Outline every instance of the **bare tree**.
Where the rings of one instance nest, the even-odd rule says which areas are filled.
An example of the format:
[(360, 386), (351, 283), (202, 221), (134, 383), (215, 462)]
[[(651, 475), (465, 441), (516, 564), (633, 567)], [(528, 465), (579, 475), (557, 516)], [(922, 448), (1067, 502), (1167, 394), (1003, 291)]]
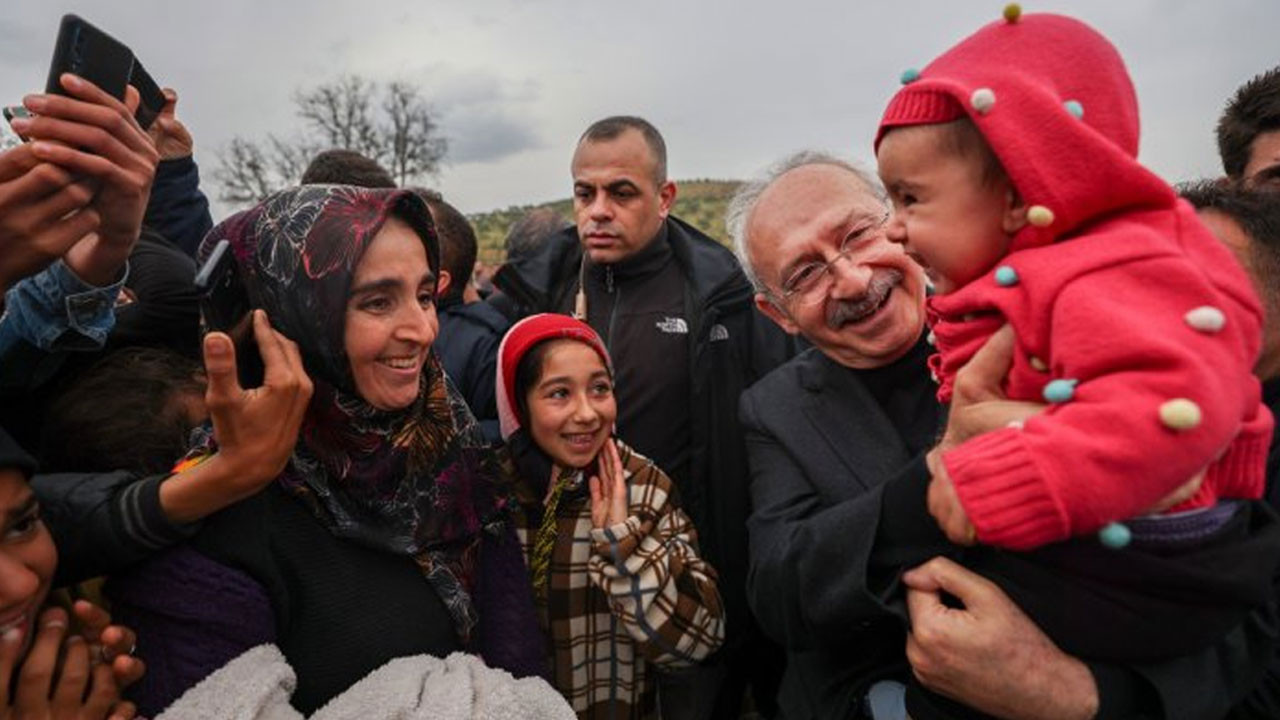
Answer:
[(261, 143), (237, 137), (219, 154), (220, 167), (213, 173), (221, 188), (221, 199), (235, 203), (256, 202), (272, 192), (297, 183), (312, 157), (321, 150), (336, 148), (354, 150), (386, 166), (401, 186), (437, 174), (448, 150), (447, 140), (441, 135), (434, 111), (414, 85), (397, 81), (381, 85), (359, 76), (344, 76), (332, 82), (296, 92), (293, 98), (299, 118), (305, 121), (305, 133), (287, 140), (271, 134)]
[(404, 185), (413, 179), (429, 175), (434, 176), (448, 149), (447, 139), (441, 136), (431, 109), (421, 98), (415, 88), (403, 82), (393, 82), (388, 85), (382, 108), (387, 120), (380, 133), (390, 151), (390, 171), (399, 184)]
[(263, 150), (256, 144), (240, 138), (234, 138), (223, 151), (219, 153), (220, 166), (213, 174), (221, 186), (222, 190), (220, 195), (223, 200), (238, 203), (246, 203), (255, 202), (279, 188), (279, 181)]
[(344, 76), (333, 82), (321, 85), (309, 91), (299, 91), (293, 96), (298, 116), (307, 121), (312, 135), (325, 147), (353, 150), (380, 162), (385, 149), (372, 115), (376, 108), (374, 104), (375, 84), (358, 76)]

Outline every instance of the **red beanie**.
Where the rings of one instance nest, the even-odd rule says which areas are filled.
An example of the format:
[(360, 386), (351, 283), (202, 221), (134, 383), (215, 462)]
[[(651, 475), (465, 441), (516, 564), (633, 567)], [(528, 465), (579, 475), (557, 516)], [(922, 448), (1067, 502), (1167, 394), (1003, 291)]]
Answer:
[(515, 375), (520, 362), (527, 352), (543, 341), (559, 339), (573, 339), (586, 344), (596, 352), (611, 375), (613, 370), (607, 350), (599, 336), (590, 326), (569, 316), (549, 313), (530, 316), (520, 321), (510, 328), (499, 346), (496, 385), (496, 394), (501, 436), (505, 440), (522, 425), (516, 412)]

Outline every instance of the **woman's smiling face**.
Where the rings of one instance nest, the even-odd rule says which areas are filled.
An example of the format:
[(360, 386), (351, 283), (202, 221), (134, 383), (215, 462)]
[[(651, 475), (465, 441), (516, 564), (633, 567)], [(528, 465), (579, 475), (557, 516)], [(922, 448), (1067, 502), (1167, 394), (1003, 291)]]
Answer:
[(374, 407), (383, 410), (395, 410), (407, 407), (418, 397), (420, 377), (428, 354), (438, 331), (438, 320), (434, 303), (435, 278), (428, 264), (424, 243), (414, 230), (402, 220), (391, 216), (385, 223), (366, 249), (354, 271), (345, 312), (344, 347), (357, 393)]
[(599, 355), (589, 345), (573, 340), (553, 340), (542, 356), (542, 369), (538, 379), (527, 391), (528, 423), (530, 434), (537, 445), (559, 466), (581, 468), (590, 464), (612, 432), (617, 413), (611, 377)]

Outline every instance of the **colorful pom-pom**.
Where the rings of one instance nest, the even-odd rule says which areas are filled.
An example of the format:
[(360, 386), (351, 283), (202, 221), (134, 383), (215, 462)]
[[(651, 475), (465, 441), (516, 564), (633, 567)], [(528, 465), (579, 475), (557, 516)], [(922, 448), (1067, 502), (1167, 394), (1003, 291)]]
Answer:
[(1099, 540), (1105, 546), (1112, 549), (1120, 549), (1129, 545), (1132, 539), (1132, 534), (1130, 530), (1125, 524), (1114, 522), (1103, 527), (1098, 533)]
[(908, 68), (901, 73), (900, 78), (901, 84), (906, 85), (914, 82), (919, 79), (921, 74), (919, 70), (914, 68)]
[(1017, 3), (1009, 3), (1004, 8), (1002, 14), (1004, 19), (1009, 23), (1015, 23), (1019, 21), (1022, 13), (1022, 7)]
[(985, 114), (989, 112), (996, 102), (995, 92), (988, 88), (983, 87), (976, 90), (972, 93), (971, 100), (972, 107), (980, 114)]
[(1217, 333), (1225, 326), (1226, 318), (1224, 313), (1216, 307), (1206, 305), (1195, 308), (1184, 315), (1184, 321), (1192, 328), (1203, 333)]
[(1047, 402), (1054, 403), (1064, 403), (1069, 401), (1073, 398), (1075, 388), (1079, 381), (1076, 379), (1057, 379), (1046, 384), (1042, 392), (1043, 397)]
[(1015, 285), (1019, 282), (1019, 277), (1016, 271), (1013, 267), (1006, 265), (1002, 265), (996, 269), (994, 276), (995, 282), (1002, 287), (1010, 287)]
[(1078, 119), (1082, 119), (1084, 112), (1083, 104), (1076, 100), (1072, 99), (1064, 102), (1064, 106), (1068, 113)]
[(1042, 205), (1032, 205), (1027, 212), (1027, 220), (1031, 225), (1041, 228), (1047, 227), (1053, 223), (1054, 219), (1054, 213), (1048, 208)]
[(1159, 409), (1159, 415), (1162, 423), (1171, 430), (1182, 431), (1193, 429), (1200, 424), (1202, 417), (1201, 409), (1194, 401), (1184, 398), (1177, 398), (1164, 402)]

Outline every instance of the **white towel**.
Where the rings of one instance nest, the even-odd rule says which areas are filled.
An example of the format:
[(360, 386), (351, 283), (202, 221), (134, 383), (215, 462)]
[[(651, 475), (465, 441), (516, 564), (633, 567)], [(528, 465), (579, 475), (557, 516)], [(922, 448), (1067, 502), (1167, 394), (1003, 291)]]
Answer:
[[(504, 671), (487, 667), (478, 657), (456, 652), (445, 659), (422, 655), (394, 659), (377, 669), (313, 714), (311, 720), (572, 720), (576, 716), (561, 695), (541, 678), (516, 679)], [(302, 716), (287, 701), (296, 685), (294, 674), (275, 645), (265, 645), (249, 650), (189, 690), (155, 720), (303, 720)]]

